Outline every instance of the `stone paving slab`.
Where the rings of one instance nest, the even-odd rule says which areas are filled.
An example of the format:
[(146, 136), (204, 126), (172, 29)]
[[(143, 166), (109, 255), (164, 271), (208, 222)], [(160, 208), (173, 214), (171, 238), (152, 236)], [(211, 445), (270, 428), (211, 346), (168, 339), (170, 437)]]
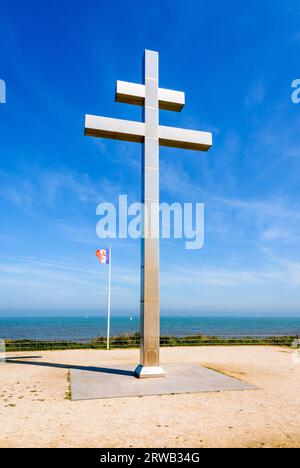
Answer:
[(163, 366), (166, 372), (166, 376), (162, 378), (139, 379), (134, 376), (134, 370), (129, 366), (121, 366), (110, 368), (93, 368), (93, 370), (87, 370), (71, 369), (70, 373), (71, 381), (71, 392), (72, 400), (80, 400), (125, 397), (133, 397), (187, 393), (214, 392), (233, 391), (252, 390), (257, 389), (257, 387), (215, 371), (206, 368), (199, 365), (175, 364)]

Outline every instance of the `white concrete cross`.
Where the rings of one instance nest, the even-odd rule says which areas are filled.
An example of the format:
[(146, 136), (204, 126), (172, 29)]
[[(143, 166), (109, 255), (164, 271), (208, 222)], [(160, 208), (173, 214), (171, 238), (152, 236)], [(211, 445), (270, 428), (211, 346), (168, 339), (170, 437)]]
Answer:
[(143, 217), (141, 255), (141, 344), (140, 363), (136, 370), (136, 375), (141, 378), (146, 377), (157, 377), (165, 375), (159, 360), (160, 334), (159, 264), (159, 210), (154, 208), (159, 206), (159, 145), (202, 151), (207, 151), (212, 145), (212, 133), (196, 131), (159, 125), (159, 109), (171, 110), (180, 112), (185, 104), (185, 96), (182, 92), (159, 88), (158, 81), (158, 52), (146, 50), (144, 57), (144, 84), (139, 84), (117, 81), (116, 92), (116, 101), (142, 106), (144, 110), (144, 122), (130, 121), (89, 115), (85, 116), (85, 135), (143, 143), (142, 172), (142, 202), (148, 215)]

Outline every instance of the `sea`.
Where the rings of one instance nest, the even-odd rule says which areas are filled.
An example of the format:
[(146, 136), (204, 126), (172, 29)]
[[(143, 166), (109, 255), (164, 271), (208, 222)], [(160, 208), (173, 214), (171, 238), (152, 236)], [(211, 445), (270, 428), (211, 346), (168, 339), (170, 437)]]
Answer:
[[(225, 317), (205, 316), (197, 317), (161, 316), (161, 335), (185, 336), (199, 334), (228, 337), (254, 336), (259, 337), (289, 335), (300, 336), (300, 317)], [(17, 340), (22, 339), (45, 340), (87, 340), (100, 336), (106, 336), (106, 329), (107, 323), (105, 317), (87, 316), (74, 317), (0, 317), (0, 339), (10, 339)], [(115, 336), (139, 332), (139, 316), (111, 316), (110, 335)]]

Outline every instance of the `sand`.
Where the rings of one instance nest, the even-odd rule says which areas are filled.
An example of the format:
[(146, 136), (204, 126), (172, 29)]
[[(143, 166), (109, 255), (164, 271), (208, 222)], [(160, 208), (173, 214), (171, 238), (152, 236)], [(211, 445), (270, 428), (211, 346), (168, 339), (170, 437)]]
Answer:
[(9, 358), (19, 356), (22, 363), (0, 364), (0, 418), (1, 424), (0, 447), (182, 447), (300, 447), (300, 364), (292, 360), (292, 350), (274, 347), (215, 347), (165, 348), (161, 350), (162, 363), (197, 363), (256, 385), (260, 389), (237, 392), (207, 393), (81, 401), (75, 402), (65, 399), (68, 392), (68, 369), (70, 365), (85, 366), (135, 365), (138, 360), (138, 350), (115, 350), (111, 351), (81, 350), (8, 353)]

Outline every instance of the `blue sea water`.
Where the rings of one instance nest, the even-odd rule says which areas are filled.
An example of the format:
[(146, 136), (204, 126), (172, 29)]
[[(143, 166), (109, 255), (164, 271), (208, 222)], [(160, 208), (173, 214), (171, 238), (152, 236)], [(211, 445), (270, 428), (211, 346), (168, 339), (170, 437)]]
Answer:
[[(219, 336), (260, 336), (283, 335), (300, 335), (300, 317), (289, 318), (277, 317), (206, 317), (166, 317), (161, 317), (161, 334), (181, 336), (191, 334), (203, 334)], [(86, 340), (98, 336), (106, 336), (106, 319), (102, 317), (48, 317), (0, 318), (0, 339), (21, 339), (66, 340)], [(139, 317), (111, 317), (111, 336), (139, 331)]]

